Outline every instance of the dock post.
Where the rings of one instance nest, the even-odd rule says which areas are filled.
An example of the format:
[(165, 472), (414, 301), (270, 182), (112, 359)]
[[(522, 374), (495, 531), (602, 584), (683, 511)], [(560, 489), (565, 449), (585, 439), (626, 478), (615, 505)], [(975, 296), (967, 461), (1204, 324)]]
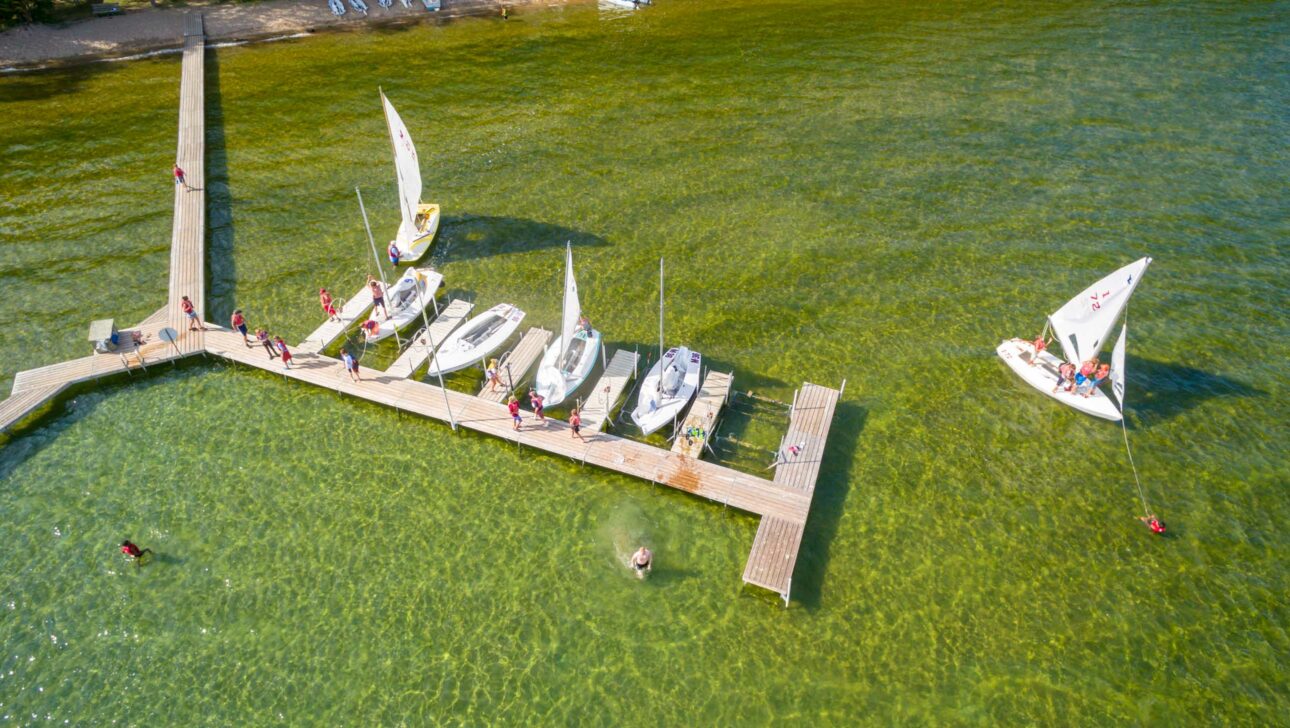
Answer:
[(839, 400), (841, 399), (845, 392), (847, 381), (845, 377), (842, 381), (841, 386), (839, 392)]
[(781, 595), (783, 599), (785, 608), (789, 607), (791, 591), (791, 581), (792, 577), (789, 575), (786, 585), (785, 593)]

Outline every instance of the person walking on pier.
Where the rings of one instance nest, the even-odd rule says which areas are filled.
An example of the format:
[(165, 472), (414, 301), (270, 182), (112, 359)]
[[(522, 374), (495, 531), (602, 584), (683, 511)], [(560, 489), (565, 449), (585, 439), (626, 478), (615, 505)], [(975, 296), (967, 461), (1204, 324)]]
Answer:
[(585, 438), (580, 433), (581, 423), (581, 419), (578, 408), (574, 407), (571, 411), (569, 417), (569, 424), (571, 428), (571, 437), (575, 437), (585, 442)]
[(353, 356), (348, 349), (342, 349), (342, 360), (345, 368), (354, 382), (361, 382), (361, 377), (359, 371), (359, 366), (357, 361)]
[(244, 315), (240, 309), (236, 309), (231, 316), (231, 326), (240, 333), (243, 339), (245, 344), (248, 348), (253, 348), (248, 338), (248, 329)]
[(543, 411), (544, 398), (534, 390), (530, 390), (530, 404), (536, 417), (539, 422), (545, 422), (544, 409)]
[(339, 322), (341, 319), (336, 309), (331, 295), (325, 287), (319, 289), (319, 299), (321, 307), (328, 316), (328, 320)]
[(520, 413), (520, 405), (516, 396), (512, 395), (508, 401), (508, 409), (511, 415), (513, 422), (513, 429), (517, 431), (521, 430), (522, 421), (522, 417)]
[(257, 327), (255, 334), (257, 340), (265, 349), (268, 352), (270, 359), (277, 358), (278, 355), (268, 332), (261, 328)]
[(182, 186), (185, 191), (189, 191), (190, 189), (186, 182), (185, 171), (175, 162), (173, 169), (173, 173), (175, 180), (175, 184)]
[(205, 330), (204, 326), (199, 319), (194, 306), (187, 295), (181, 297), (181, 308), (183, 312), (188, 319), (189, 323), (189, 330)]
[(384, 301), (384, 292), (379, 281), (369, 274), (368, 277), (368, 284), (372, 294), (373, 306), (373, 310), (379, 307), (387, 320), (390, 317)]
[(284, 369), (291, 369), (291, 361), (293, 357), (289, 350), (287, 345), (280, 335), (279, 336), (274, 337), (274, 343), (280, 352), (282, 361), (284, 365)]
[(486, 371), (486, 376), (490, 385), (490, 391), (495, 391), (497, 386), (502, 383), (499, 376), (499, 364), (497, 358), (492, 358), (489, 362)]

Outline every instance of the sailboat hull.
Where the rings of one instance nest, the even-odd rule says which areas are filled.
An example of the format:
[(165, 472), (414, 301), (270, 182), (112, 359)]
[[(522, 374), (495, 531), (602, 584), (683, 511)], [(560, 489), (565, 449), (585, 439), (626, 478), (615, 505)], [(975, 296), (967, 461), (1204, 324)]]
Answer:
[[(573, 337), (568, 350), (562, 358), (560, 341), (553, 342), (545, 351), (535, 379), (534, 389), (543, 397), (544, 406), (551, 407), (559, 404), (580, 387), (587, 378), (599, 356), (601, 345), (601, 334), (594, 330), (589, 333), (581, 330)], [(558, 361), (563, 358), (571, 360), (566, 362)]]
[(1041, 392), (1063, 404), (1090, 415), (1113, 421), (1121, 421), (1122, 415), (1115, 403), (1099, 389), (1094, 389), (1088, 397), (1072, 392), (1067, 392), (1064, 385), (1058, 392), (1053, 391), (1058, 375), (1058, 366), (1064, 362), (1046, 351), (1039, 354), (1036, 365), (1031, 365), (1035, 352), (1031, 342), (1018, 339), (1004, 340), (995, 350), (1002, 360), (1028, 384)]
[(400, 252), (400, 263), (413, 263), (422, 258), (432, 245), (439, 226), (440, 218), (440, 206), (436, 204), (420, 204), (417, 211), (417, 220), (422, 221), (419, 228), (417, 237), (410, 241), (395, 240), (393, 242)]
[(369, 318), (379, 323), (377, 334), (365, 337), (368, 342), (374, 343), (393, 335), (418, 320), (423, 310), (430, 305), (442, 281), (442, 275), (434, 271), (409, 268), (397, 282), (389, 287), (385, 294), (385, 305), (389, 314), (388, 318), (374, 307)]
[(525, 312), (510, 304), (499, 304), (454, 330), (441, 344), (429, 368), (429, 376), (451, 373), (479, 363), (509, 339), (525, 317)]
[[(702, 355), (682, 347), (669, 350), (660, 361), (656, 362), (642, 381), (637, 405), (631, 414), (633, 420), (646, 436), (679, 418), (697, 390), (702, 366)], [(671, 393), (659, 385), (661, 381), (666, 385), (667, 373), (675, 366), (679, 371), (670, 376), (680, 376), (679, 385)]]

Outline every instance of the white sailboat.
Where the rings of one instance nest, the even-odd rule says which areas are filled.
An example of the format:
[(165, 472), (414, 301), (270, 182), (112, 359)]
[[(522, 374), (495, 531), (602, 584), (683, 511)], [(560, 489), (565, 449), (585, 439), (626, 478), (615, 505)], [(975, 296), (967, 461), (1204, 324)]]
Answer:
[(535, 389), (543, 398), (545, 406), (554, 406), (563, 401), (585, 381), (599, 356), (601, 345), (601, 334), (587, 325), (580, 324), (582, 317), (572, 262), (571, 245), (566, 246), (566, 270), (561, 337), (546, 348), (535, 379)]
[(341, 16), (345, 15), (346, 11), (344, 4), (339, 0), (328, 0), (329, 7), (333, 15), (337, 16)]
[(432, 270), (419, 270), (415, 268), (408, 268), (396, 283), (385, 291), (384, 301), (388, 317), (374, 308), (369, 319), (380, 324), (375, 334), (366, 335), (366, 340), (373, 343), (384, 339), (414, 322), (426, 307), (430, 305), (442, 281), (442, 274)]
[(498, 304), (453, 331), (440, 345), (430, 365), (429, 375), (434, 376), (453, 372), (481, 362), (508, 339), (525, 317), (525, 312), (511, 304)]
[[(1085, 361), (1099, 356), (1107, 336), (1119, 319), (1151, 259), (1145, 257), (1115, 271), (1083, 291), (1048, 317), (1048, 324), (1068, 361), (1078, 367)], [(999, 356), (1027, 383), (1062, 403), (1088, 414), (1114, 421), (1122, 420), (1121, 408), (1096, 387), (1086, 394), (1068, 390), (1066, 382), (1057, 388), (1058, 367), (1064, 362), (1047, 350), (1036, 353), (1033, 342), (1018, 339), (1004, 340), (996, 349)]]
[(401, 215), (401, 224), (393, 244), (399, 249), (401, 262), (414, 262), (420, 259), (428, 250), (438, 229), (440, 218), (440, 205), (431, 203), (421, 204), (422, 181), (416, 149), (408, 131), (397, 112), (382, 91), (381, 96), (394, 155)]
[(666, 424), (675, 420), (693, 397), (698, 387), (702, 364), (702, 355), (685, 347), (673, 348), (664, 351), (664, 277), (663, 260), (660, 259), (659, 314), (659, 358), (642, 381), (636, 408), (631, 412), (631, 417), (644, 434), (651, 434)]

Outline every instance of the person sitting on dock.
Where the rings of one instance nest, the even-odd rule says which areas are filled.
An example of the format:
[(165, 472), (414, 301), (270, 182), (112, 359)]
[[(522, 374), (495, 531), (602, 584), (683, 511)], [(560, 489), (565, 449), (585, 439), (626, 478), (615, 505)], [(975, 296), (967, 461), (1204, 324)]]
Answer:
[(387, 254), (392, 265), (398, 266), (401, 258), (401, 253), (395, 241), (392, 240), (387, 250)]
[(384, 301), (384, 292), (379, 281), (369, 274), (368, 277), (368, 285), (371, 291), (373, 302), (373, 309), (380, 308), (385, 318), (389, 319), (389, 314)]
[(643, 545), (632, 555), (630, 562), (638, 579), (644, 579), (646, 571), (652, 572), (652, 552)]
[(121, 547), (121, 552), (130, 558), (134, 560), (136, 564), (141, 564), (144, 556), (153, 554), (151, 549), (141, 549), (136, 545), (127, 539), (122, 542)]
[(189, 330), (205, 330), (204, 326), (200, 321), (194, 306), (188, 296), (184, 295), (181, 299), (181, 308), (184, 314), (187, 318), (189, 322)]
[(319, 299), (321, 307), (328, 316), (328, 320), (339, 322), (341, 319), (337, 312), (333, 302), (333, 298), (325, 287), (319, 289)]

